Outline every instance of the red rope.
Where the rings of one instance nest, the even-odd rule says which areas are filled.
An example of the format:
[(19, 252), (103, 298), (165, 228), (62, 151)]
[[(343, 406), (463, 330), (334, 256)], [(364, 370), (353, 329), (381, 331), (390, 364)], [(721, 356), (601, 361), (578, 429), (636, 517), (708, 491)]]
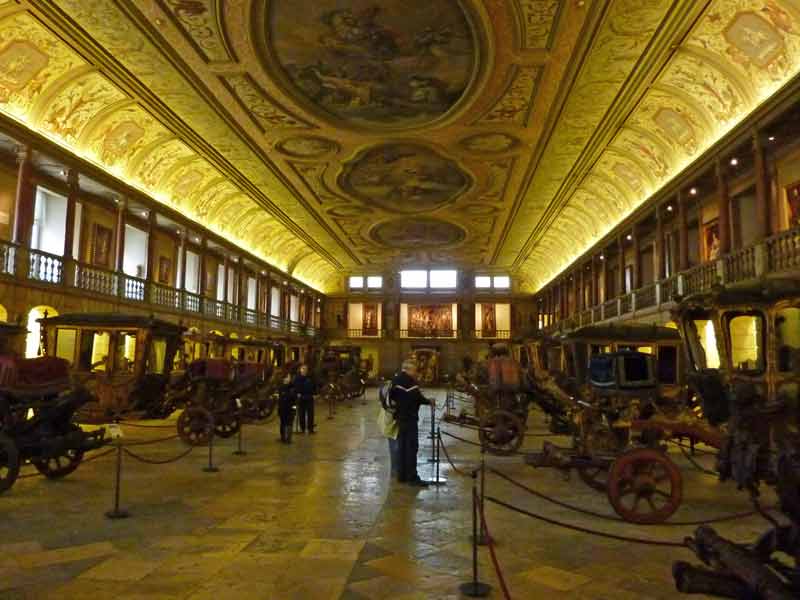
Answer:
[(473, 491), (474, 499), (479, 509), (482, 527), (483, 531), (484, 531), (492, 562), (494, 566), (497, 577), (506, 600), (512, 600), (505, 579), (495, 552), (494, 542), (489, 530), (488, 525), (486, 521), (484, 507), (481, 503), (478, 497), (477, 492)]

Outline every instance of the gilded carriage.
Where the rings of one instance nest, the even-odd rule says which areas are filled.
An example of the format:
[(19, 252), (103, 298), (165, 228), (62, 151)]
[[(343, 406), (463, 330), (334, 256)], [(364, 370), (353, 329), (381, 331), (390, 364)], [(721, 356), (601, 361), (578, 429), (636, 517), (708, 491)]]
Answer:
[(90, 399), (88, 391), (69, 382), (69, 364), (65, 360), (47, 356), (26, 360), (10, 351), (11, 340), (27, 333), (23, 327), (0, 323), (0, 493), (10, 489), (16, 480), (22, 464), (29, 463), (48, 479), (63, 478), (77, 469), (87, 451), (101, 447), (105, 444), (104, 429), (86, 432), (72, 420), (75, 412)]
[(365, 393), (367, 376), (372, 367), (371, 363), (361, 359), (361, 350), (359, 346), (339, 345), (323, 347), (317, 368), (317, 375), (321, 382), (322, 394), (328, 401), (334, 403), (353, 399), (361, 396)]
[[(709, 527), (701, 527), (686, 543), (710, 569), (680, 562), (673, 569), (678, 590), (724, 597), (771, 598), (797, 598), (800, 594), (800, 281), (774, 279), (743, 286), (717, 287), (708, 292), (687, 297), (679, 304), (674, 314), (685, 340), (690, 384), (699, 396), (706, 418), (713, 423), (723, 425), (725, 434), (720, 444), (717, 466), (721, 480), (732, 479), (755, 498), (761, 482), (775, 487), (784, 519), (772, 521), (775, 527), (761, 536), (748, 552), (739, 551), (742, 546), (726, 540)], [(794, 564), (785, 563), (788, 556)]]

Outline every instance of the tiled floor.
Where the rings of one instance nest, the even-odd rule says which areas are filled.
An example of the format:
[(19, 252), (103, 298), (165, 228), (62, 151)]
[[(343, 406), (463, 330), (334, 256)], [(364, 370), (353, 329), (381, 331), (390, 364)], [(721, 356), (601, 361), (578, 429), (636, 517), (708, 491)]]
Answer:
[[(203, 473), (206, 454), (201, 448), (179, 462), (158, 466), (124, 460), (122, 505), (132, 513), (128, 520), (111, 521), (103, 517), (112, 500), (113, 456), (90, 462), (64, 481), (51, 482), (36, 478), (24, 479), (0, 498), (0, 599), (78, 598), (134, 600), (215, 599), (459, 599), (458, 584), (468, 580), (471, 567), (469, 481), (442, 465), (447, 486), (420, 490), (390, 482), (387, 444), (375, 427), (375, 399), (372, 391), (370, 405), (341, 406), (334, 420), (321, 419), (316, 436), (297, 436), (292, 447), (277, 443), (277, 424), (245, 428), (246, 456), (233, 456), (236, 440), (223, 440), (215, 450), (220, 472)], [(487, 518), (513, 598), (628, 599), (677, 598), (669, 571), (673, 559), (691, 559), (688, 551), (630, 544), (569, 531), (487, 504)], [(685, 526), (644, 528), (585, 517), (534, 498), (491, 476), (487, 482), (488, 493), (549, 517), (608, 532), (678, 542), (693, 529)], [(679, 455), (685, 478), (685, 502), (674, 519), (689, 520), (747, 510), (747, 496), (690, 468)], [(490, 464), (557, 498), (611, 514), (607, 500), (575, 478), (567, 482), (559, 472), (531, 469), (517, 457), (489, 457)], [(751, 518), (717, 526), (722, 533), (748, 542), (764, 528), (762, 520)], [(183, 450), (178, 441), (134, 448), (149, 458), (166, 458)], [(475, 447), (447, 441), (450, 452), (463, 469), (477, 463)], [(493, 598), (502, 598), (486, 549), (479, 549), (480, 577), (494, 586)], [(163, 436), (171, 432), (125, 427), (126, 441)], [(421, 462), (429, 455), (429, 440), (422, 438)], [(531, 437), (525, 447), (536, 448), (544, 438)], [(536, 413), (531, 417), (532, 431), (542, 430)], [(471, 438), (474, 433), (447, 426), (452, 432)]]

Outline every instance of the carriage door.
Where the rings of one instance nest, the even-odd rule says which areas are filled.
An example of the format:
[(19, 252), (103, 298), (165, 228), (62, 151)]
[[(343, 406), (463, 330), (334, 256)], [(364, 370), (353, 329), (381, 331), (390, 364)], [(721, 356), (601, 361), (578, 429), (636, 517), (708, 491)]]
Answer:
[(775, 312), (775, 340), (776, 344), (775, 387), (775, 397), (780, 401), (786, 402), (791, 409), (796, 410), (800, 401), (800, 307), (795, 306), (780, 309)]

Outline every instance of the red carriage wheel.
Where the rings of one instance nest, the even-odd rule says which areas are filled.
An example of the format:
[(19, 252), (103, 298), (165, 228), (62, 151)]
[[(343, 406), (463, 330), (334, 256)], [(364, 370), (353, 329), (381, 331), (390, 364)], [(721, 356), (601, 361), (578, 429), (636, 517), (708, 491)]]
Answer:
[(666, 521), (678, 508), (682, 499), (682, 478), (680, 472), (673, 462), (662, 452), (648, 448), (637, 448), (624, 453), (615, 460), (608, 473), (607, 494), (614, 510), (626, 521), (639, 524), (656, 524)]

